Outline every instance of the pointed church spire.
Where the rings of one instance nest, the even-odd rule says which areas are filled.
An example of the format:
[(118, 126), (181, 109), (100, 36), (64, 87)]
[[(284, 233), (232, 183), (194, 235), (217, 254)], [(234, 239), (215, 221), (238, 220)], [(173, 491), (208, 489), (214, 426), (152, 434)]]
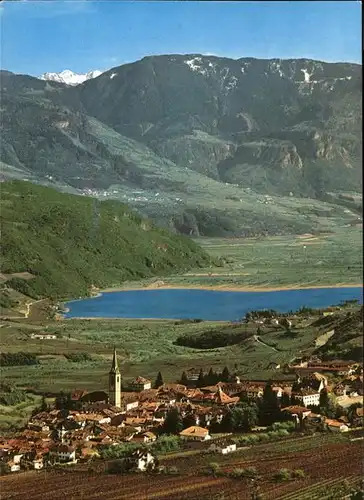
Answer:
[(116, 349), (114, 346), (114, 351), (113, 355), (112, 366), (110, 372), (111, 373), (115, 374), (116, 373), (120, 373), (120, 371), (118, 365), (117, 358)]

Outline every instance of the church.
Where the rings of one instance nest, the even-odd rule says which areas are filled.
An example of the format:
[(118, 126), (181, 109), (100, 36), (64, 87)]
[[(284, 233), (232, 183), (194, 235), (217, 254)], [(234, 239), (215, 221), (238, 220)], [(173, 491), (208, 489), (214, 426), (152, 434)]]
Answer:
[(116, 347), (114, 349), (112, 364), (109, 374), (109, 386), (108, 388), (109, 398), (108, 402), (113, 406), (121, 408), (121, 376), (117, 360)]
[(78, 407), (84, 407), (84, 405), (96, 404), (100, 404), (123, 409), (122, 404), (123, 404), (121, 390), (121, 373), (118, 365), (116, 349), (114, 348), (112, 363), (108, 378), (108, 391), (94, 391), (90, 392), (83, 390), (76, 390), (71, 395), (72, 406), (76, 409)]

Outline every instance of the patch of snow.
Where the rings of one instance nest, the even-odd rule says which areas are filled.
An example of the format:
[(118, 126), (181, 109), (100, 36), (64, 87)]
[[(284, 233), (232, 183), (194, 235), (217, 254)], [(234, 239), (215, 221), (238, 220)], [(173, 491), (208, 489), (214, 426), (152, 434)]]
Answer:
[(270, 63), (269, 68), (273, 73), (278, 73), (280, 77), (283, 77), (284, 75), (281, 69), (281, 66), (278, 62), (274, 61)]
[[(200, 57), (197, 57), (186, 61), (184, 61), (190, 68), (193, 72), (194, 71), (200, 72), (201, 68), (201, 62), (202, 62)], [(196, 63), (197, 61), (197, 65)]]
[(241, 72), (244, 73), (245, 73), (246, 69), (250, 66), (250, 63), (246, 62), (245, 63), (241, 63), (243, 64), (241, 68)]
[(226, 84), (226, 88), (227, 90), (231, 90), (236, 87), (238, 79), (234, 76), (233, 75), (230, 79), (230, 81)]
[(112, 73), (110, 76), (110, 79), (112, 79), (116, 76), (118, 75), (116, 73)]
[(305, 73), (304, 74), (304, 79), (305, 83), (310, 83), (310, 77), (311, 77), (313, 73), (310, 74), (306, 69), (301, 69), (301, 72)]

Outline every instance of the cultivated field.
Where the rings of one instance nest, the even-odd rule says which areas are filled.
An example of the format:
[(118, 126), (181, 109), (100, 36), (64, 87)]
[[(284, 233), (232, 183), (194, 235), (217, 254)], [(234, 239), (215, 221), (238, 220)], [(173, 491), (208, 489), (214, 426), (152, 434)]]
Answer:
[[(283, 364), (289, 362), (300, 350), (313, 348), (315, 338), (321, 333), (315, 328), (303, 327), (297, 329), (297, 334), (292, 338), (282, 330), (266, 329), (259, 337), (261, 342), (254, 341), (253, 336), (257, 331), (257, 326), (253, 324), (247, 327), (253, 337), (238, 344), (211, 349), (198, 349), (175, 345), (177, 337), (187, 334), (191, 335), (221, 328), (222, 322), (183, 323), (176, 321), (149, 321), (114, 319), (106, 320), (97, 319), (93, 320), (68, 320), (48, 322), (47, 328), (33, 325), (35, 331), (44, 331), (61, 335), (57, 340), (39, 340), (30, 338), (31, 326), (20, 322), (5, 322), (1, 332), (0, 348), (4, 352), (28, 352), (36, 354), (42, 363), (37, 365), (9, 366), (0, 368), (2, 380), (10, 381), (24, 387), (31, 387), (38, 390), (56, 392), (62, 390), (68, 391), (77, 388), (91, 390), (107, 388), (107, 375), (111, 361), (113, 346), (117, 348), (124, 381), (139, 374), (155, 380), (158, 370), (162, 372), (165, 381), (174, 382), (186, 369), (193, 368), (207, 370), (211, 367), (221, 370), (227, 363), (230, 370), (236, 369), (244, 377), (264, 378), (278, 375), (271, 367), (271, 363)], [(88, 353), (93, 360), (82, 362), (69, 362), (65, 356), (70, 353)]]
[(153, 286), (154, 281), (163, 282), (165, 286), (227, 288), (277, 288), (284, 287), (337, 286), (341, 284), (362, 284), (362, 228), (358, 226), (340, 228), (331, 233), (325, 233), (314, 235), (285, 236), (250, 238), (199, 238), (194, 240), (205, 248), (212, 256), (225, 259), (226, 264), (222, 267), (192, 270), (183, 275), (178, 275), (157, 279), (126, 283), (118, 289), (146, 287)]
[[(101, 472), (92, 472), (88, 466), (78, 466), (73, 470), (32, 472), (0, 478), (1, 500), (17, 500), (25, 497), (29, 500), (87, 499), (118, 500), (168, 500), (172, 498), (178, 500), (188, 499), (195, 500), (249, 500), (252, 492), (249, 481), (224, 477), (213, 477), (206, 475), (204, 463), (208, 460), (216, 462), (216, 455), (202, 455), (186, 458), (184, 468), (180, 459), (174, 463), (179, 469), (179, 473), (171, 476), (125, 475), (108, 475)], [(310, 500), (340, 499), (350, 487), (359, 483), (362, 471), (359, 457), (361, 453), (361, 442), (351, 443), (348, 439), (341, 436), (312, 436), (308, 438), (293, 440), (285, 445), (277, 444), (261, 445), (220, 459), (220, 466), (225, 472), (237, 468), (255, 467), (258, 473), (260, 490), (265, 499)], [(279, 468), (286, 468), (291, 470), (302, 469), (305, 477), (297, 480), (278, 482), (272, 478)]]

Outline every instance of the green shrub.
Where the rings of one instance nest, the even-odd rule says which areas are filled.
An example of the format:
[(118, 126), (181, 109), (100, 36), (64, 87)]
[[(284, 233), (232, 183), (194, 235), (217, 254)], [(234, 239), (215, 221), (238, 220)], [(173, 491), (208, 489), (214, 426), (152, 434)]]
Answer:
[(85, 352), (80, 352), (82, 353), (71, 353), (65, 354), (65, 356), (69, 361), (74, 362), (81, 362), (92, 361), (93, 358), (92, 357), (89, 353)]
[(215, 462), (211, 462), (208, 466), (208, 473), (211, 475), (215, 476), (219, 474), (220, 472), (220, 466), (219, 464)]
[(288, 430), (284, 429), (281, 429), (277, 431), (278, 438), (279, 437), (285, 437), (290, 435), (288, 434), (290, 434)]
[(274, 479), (278, 482), (282, 482), (291, 480), (291, 471), (285, 468), (283, 468), (274, 474)]
[(244, 469), (238, 468), (234, 468), (229, 474), (229, 476), (235, 479), (241, 479), (245, 477), (244, 474)]
[(181, 441), (179, 437), (174, 435), (161, 435), (156, 442), (152, 445), (152, 449), (156, 452), (163, 453), (167, 453), (175, 451), (178, 451), (181, 447)]
[(256, 468), (254, 467), (250, 467), (243, 469), (243, 473), (244, 477), (251, 479), (255, 479), (257, 477), (258, 473)]
[(255, 436), (255, 437), (257, 441), (262, 442), (266, 442), (270, 440), (271, 438), (271, 436), (267, 433), (260, 433)]
[(26, 401), (28, 399), (27, 395), (24, 391), (20, 390), (15, 390), (11, 392), (6, 392), (0, 393), (0, 404), (7, 406), (13, 406)]
[(179, 474), (179, 469), (175, 466), (174, 465), (167, 467), (166, 470), (167, 473), (172, 475)]
[(277, 431), (284, 430), (291, 431), (295, 430), (295, 422), (291, 421), (288, 421), (284, 422), (276, 422), (271, 425), (268, 429), (269, 433), (271, 431)]
[(305, 471), (302, 469), (297, 469), (293, 471), (292, 476), (292, 477), (296, 479), (300, 479), (305, 477)]
[(137, 449), (141, 449), (142, 447), (135, 443), (121, 443), (123, 444), (105, 446), (100, 449), (100, 455), (102, 459), (113, 459), (111, 458), (120, 459), (126, 457), (130, 454)]

